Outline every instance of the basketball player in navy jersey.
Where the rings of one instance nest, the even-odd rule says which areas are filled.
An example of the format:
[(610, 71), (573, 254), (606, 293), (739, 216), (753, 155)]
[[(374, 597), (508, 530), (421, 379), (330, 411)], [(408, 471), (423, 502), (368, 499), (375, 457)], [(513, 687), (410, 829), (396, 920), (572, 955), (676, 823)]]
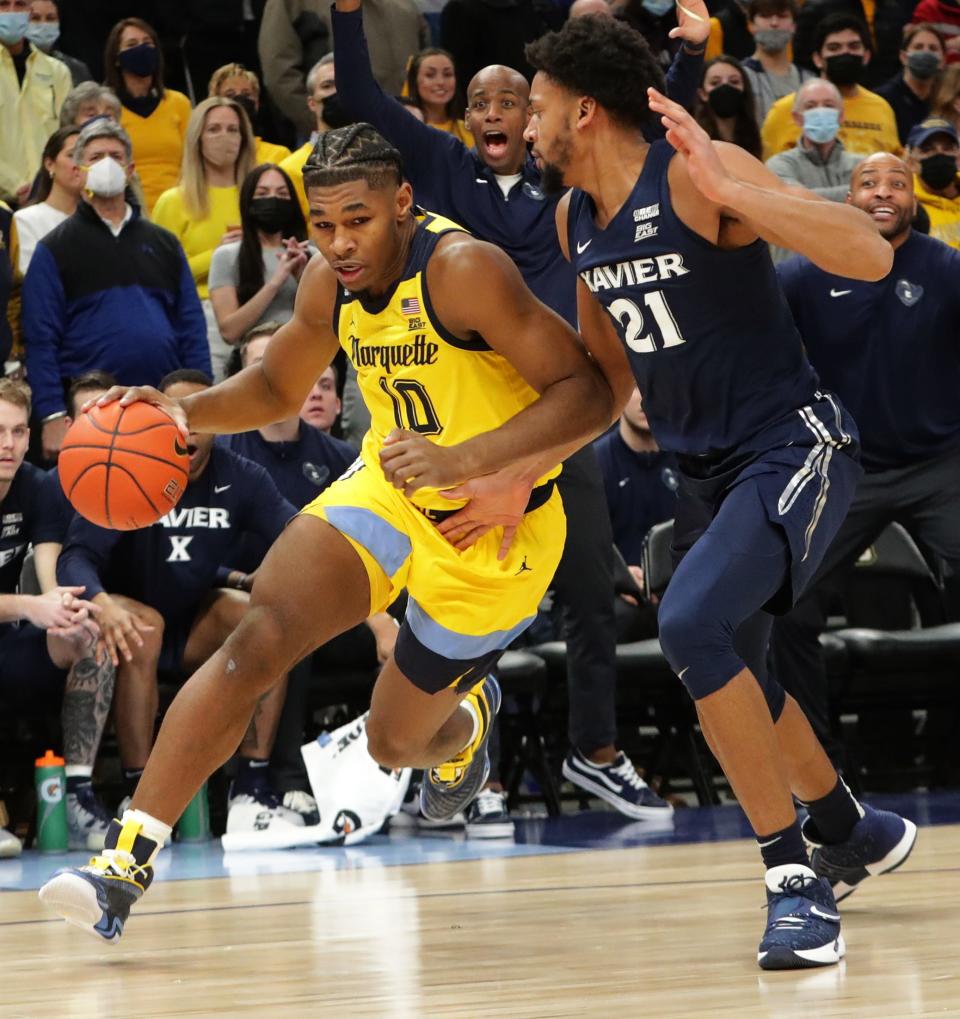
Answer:
[[(764, 241), (803, 253), (826, 271), (866, 280), (879, 280), (890, 270), (893, 251), (864, 213), (785, 186), (750, 155), (733, 145), (712, 142), (689, 114), (662, 94), (662, 77), (643, 37), (608, 19), (583, 16), (528, 47), (528, 59), (536, 69), (527, 134), (548, 182), (574, 188), (557, 208), (559, 240), (578, 273), (579, 319), (585, 341), (624, 403), (636, 378), (653, 433), (662, 448), (677, 454), (681, 469), (674, 542), (678, 566), (660, 607), (660, 639), (665, 655), (696, 703), (702, 730), (756, 832), (765, 864), (769, 919), (757, 956), (762, 968), (797, 968), (837, 963), (845, 952), (835, 900), (867, 876), (897, 867), (912, 849), (916, 827), (897, 816), (857, 804), (839, 777), (795, 702), (765, 672), (765, 657), (772, 615), (787, 610), (810, 578), (847, 511), (859, 473), (857, 428), (834, 395), (823, 391), (804, 354)], [(809, 808), (804, 834), (818, 844), (810, 864), (791, 794)], [(640, 129), (652, 117), (662, 118), (667, 139), (647, 144)]]

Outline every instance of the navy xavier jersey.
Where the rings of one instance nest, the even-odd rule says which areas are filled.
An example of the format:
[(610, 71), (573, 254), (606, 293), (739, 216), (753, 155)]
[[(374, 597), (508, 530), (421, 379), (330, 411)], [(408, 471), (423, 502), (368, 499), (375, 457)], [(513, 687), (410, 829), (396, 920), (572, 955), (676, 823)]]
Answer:
[(62, 541), (59, 505), (53, 479), (34, 465), (24, 462), (17, 471), (5, 496), (0, 503), (0, 593), (10, 594), (16, 591), (28, 545)]
[(688, 456), (751, 447), (751, 441), (771, 423), (816, 400), (817, 378), (807, 359), (764, 241), (728, 251), (711, 244), (680, 221), (672, 209), (667, 171), (675, 150), (666, 140), (651, 143), (642, 172), (628, 200), (604, 230), (595, 225), (593, 199), (576, 189), (571, 194), (568, 222), (569, 252), (578, 275), (611, 316), (626, 350), (643, 399), (645, 413), (661, 448)]
[(127, 595), (158, 610), (169, 623), (192, 618), (200, 602), (217, 584), (218, 572), (242, 531), (253, 531), (271, 544), (297, 510), (281, 496), (264, 469), (227, 449), (214, 445), (206, 469), (198, 480), (189, 484), (179, 504), (154, 525), (126, 533), (97, 527), (77, 514), (71, 522), (57, 568), (59, 583), (86, 585), (86, 598), (104, 591)]

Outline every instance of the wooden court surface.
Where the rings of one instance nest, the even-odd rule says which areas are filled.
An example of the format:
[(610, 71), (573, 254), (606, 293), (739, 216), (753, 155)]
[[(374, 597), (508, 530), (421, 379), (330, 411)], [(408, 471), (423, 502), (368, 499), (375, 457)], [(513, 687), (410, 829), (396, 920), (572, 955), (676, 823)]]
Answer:
[(748, 841), (599, 851), (424, 865), (158, 883), (149, 893), (117, 948), (105, 946), (43, 913), (34, 892), (4, 893), (0, 937), (4, 976), (0, 1017), (26, 1017), (341, 1016), (387, 1019), (445, 1019), (589, 1017), (853, 1017), (960, 1016), (960, 825), (924, 828), (913, 856), (899, 873), (872, 880), (843, 907), (848, 956), (842, 966), (802, 972), (764, 974), (754, 962), (765, 914), (757, 851)]

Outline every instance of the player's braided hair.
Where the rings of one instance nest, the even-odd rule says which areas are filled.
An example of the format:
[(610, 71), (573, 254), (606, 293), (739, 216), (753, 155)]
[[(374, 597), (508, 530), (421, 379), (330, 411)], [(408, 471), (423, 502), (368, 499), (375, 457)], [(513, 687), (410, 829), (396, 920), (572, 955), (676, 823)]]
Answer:
[(640, 33), (617, 19), (599, 15), (588, 15), (568, 20), (560, 30), (548, 33), (526, 46), (525, 53), (529, 64), (571, 93), (593, 97), (614, 119), (628, 126), (642, 128), (652, 119), (647, 103), (646, 87), (653, 86), (665, 93), (663, 73), (646, 40)]
[(400, 152), (386, 141), (370, 124), (361, 122), (327, 131), (320, 136), (303, 169), (304, 188), (313, 186), (324, 187), (333, 186), (361, 178), (365, 178), (372, 189), (389, 185), (398, 186), (402, 181), (402, 158)]

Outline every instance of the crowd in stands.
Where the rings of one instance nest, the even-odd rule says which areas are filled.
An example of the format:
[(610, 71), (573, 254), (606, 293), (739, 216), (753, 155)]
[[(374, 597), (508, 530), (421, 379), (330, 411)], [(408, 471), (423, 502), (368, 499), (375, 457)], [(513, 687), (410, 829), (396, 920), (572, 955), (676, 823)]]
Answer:
[[(302, 272), (314, 254), (301, 170), (320, 135), (355, 121), (369, 121), (400, 151), (418, 203), (505, 249), (539, 299), (576, 325), (576, 279), (556, 240), (555, 209), (523, 139), (531, 72), (523, 47), (569, 17), (610, 17), (645, 35), (673, 98), (688, 108), (712, 139), (745, 148), (781, 180), (832, 201), (891, 209), (884, 233), (898, 251), (891, 282), (853, 287), (770, 245), (813, 365), (859, 421), (870, 489), (829, 569), (840, 569), (876, 537), (878, 524), (902, 517), (904, 489), (920, 542), (951, 574), (960, 557), (958, 505), (960, 266), (960, 82), (960, 8), (939, 0), (688, 0), (703, 17), (684, 17), (672, 0), (448, 0), (439, 13), (404, 0), (288, 0), (216, 0), (181, 14), (151, 0), (0, 0), (0, 458), (0, 715), (59, 714), (67, 773), (71, 847), (96, 849), (112, 816), (92, 784), (97, 748), (111, 717), (128, 796), (151, 750), (163, 681), (181, 681), (221, 643), (245, 610), (262, 556), (289, 518), (350, 467), (368, 423), (349, 363), (341, 357), (315, 383), (298, 417), (230, 438), (190, 435), (190, 482), (179, 506), (150, 528), (130, 533), (104, 531), (76, 515), (60, 490), (55, 465), (68, 428), (84, 403), (116, 383), (188, 394), (258, 362), (276, 329), (291, 318)], [(641, 546), (650, 527), (671, 518), (680, 477), (673, 454), (659, 450), (636, 392), (617, 426), (569, 460), (559, 481), (570, 524), (548, 635), (566, 639), (570, 713), (564, 776), (634, 818), (671, 813), (618, 746), (615, 645), (656, 636), (656, 602), (645, 593)], [(270, 759), (295, 757), (276, 735), (305, 732), (304, 702), (279, 685), (262, 705), (234, 765), (227, 825), (232, 829), (312, 823), (307, 786), (271, 773)], [(779, 625), (773, 648), (785, 686), (800, 698), (824, 739), (824, 671), (802, 675), (824, 619), (805, 603)], [(346, 667), (373, 670), (391, 654), (398, 625), (383, 612), (336, 645)], [(473, 834), (510, 833), (504, 789), (493, 780), (466, 821)], [(20, 840), (0, 827), (0, 856), (19, 853)], [(614, 585), (620, 559), (628, 583)]]

